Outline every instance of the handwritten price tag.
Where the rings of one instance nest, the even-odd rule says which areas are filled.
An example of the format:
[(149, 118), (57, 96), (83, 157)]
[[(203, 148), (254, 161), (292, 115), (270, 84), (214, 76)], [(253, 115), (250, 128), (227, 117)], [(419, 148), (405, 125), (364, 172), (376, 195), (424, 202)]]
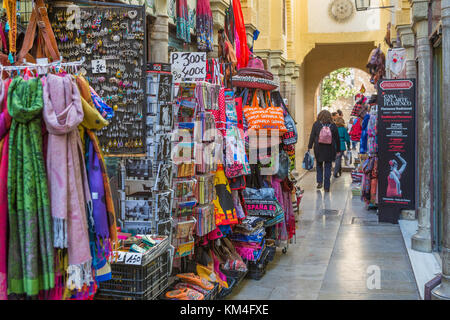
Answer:
[(125, 264), (136, 265), (141, 265), (142, 258), (142, 254), (138, 253), (134, 253), (128, 252), (125, 256)]
[(110, 259), (110, 262), (123, 262), (125, 258), (126, 252), (120, 251), (114, 251), (113, 254)]
[(106, 62), (104, 59), (101, 59), (97, 60), (93, 60), (91, 61), (92, 69), (92, 73), (96, 74), (101, 73), (106, 73)]
[(171, 57), (172, 69), (171, 67), (174, 82), (180, 82), (183, 80), (187, 79), (204, 80), (206, 76), (206, 52), (172, 52)]

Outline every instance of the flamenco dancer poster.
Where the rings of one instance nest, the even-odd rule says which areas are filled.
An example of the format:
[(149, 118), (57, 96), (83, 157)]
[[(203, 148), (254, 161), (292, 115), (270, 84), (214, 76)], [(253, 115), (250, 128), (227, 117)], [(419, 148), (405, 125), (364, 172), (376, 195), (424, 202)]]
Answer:
[(415, 84), (414, 80), (405, 80), (379, 80), (378, 85), (378, 121), (377, 125), (378, 157), (378, 187), (379, 193), (378, 198), (379, 222), (397, 223), (401, 210), (415, 210), (416, 162), (416, 115)]
[(407, 165), (407, 161), (402, 158), (400, 153), (397, 152), (395, 155), (401, 162), (401, 166), (399, 169), (399, 164), (397, 160), (393, 159), (389, 161), (390, 171), (388, 178), (387, 188), (386, 193), (386, 197), (397, 197), (402, 198), (401, 181), (401, 177)]

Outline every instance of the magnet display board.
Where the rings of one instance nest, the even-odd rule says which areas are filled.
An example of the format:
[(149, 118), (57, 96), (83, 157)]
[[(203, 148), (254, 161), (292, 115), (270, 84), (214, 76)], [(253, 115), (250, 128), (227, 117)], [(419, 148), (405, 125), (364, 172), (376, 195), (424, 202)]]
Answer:
[(380, 80), (378, 84), (378, 149), (378, 186), (379, 208), (379, 222), (397, 223), (401, 209), (415, 209), (415, 175), (416, 165), (415, 161), (416, 147), (416, 113), (415, 80)]
[(66, 61), (79, 61), (82, 57), (87, 62), (78, 70), (88, 80), (90, 85), (109, 107), (114, 108), (114, 116), (109, 120), (109, 125), (96, 132), (99, 140), (100, 146), (105, 156), (145, 156), (146, 148), (146, 129), (145, 114), (146, 100), (145, 96), (146, 88), (145, 82), (146, 60), (146, 23), (144, 6), (118, 5), (111, 3), (100, 3), (95, 6), (91, 3), (82, 1), (72, 4), (55, 3), (50, 6), (49, 15), (60, 53)]

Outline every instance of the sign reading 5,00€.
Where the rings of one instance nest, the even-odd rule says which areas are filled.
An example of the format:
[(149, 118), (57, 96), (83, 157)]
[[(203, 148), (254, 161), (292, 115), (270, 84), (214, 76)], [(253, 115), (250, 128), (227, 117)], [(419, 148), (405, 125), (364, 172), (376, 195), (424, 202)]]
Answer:
[(206, 76), (206, 60), (207, 60), (205, 52), (171, 52), (171, 68), (174, 82), (180, 82), (184, 80), (196, 80), (200, 81), (205, 80)]

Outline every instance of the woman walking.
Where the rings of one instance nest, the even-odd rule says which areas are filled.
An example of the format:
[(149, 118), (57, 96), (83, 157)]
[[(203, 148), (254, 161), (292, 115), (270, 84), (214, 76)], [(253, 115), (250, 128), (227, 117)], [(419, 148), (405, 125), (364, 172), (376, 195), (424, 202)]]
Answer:
[(308, 151), (314, 146), (314, 152), (317, 163), (317, 188), (320, 189), (324, 186), (325, 192), (329, 192), (330, 188), (330, 184), (332, 161), (334, 161), (338, 150), (340, 150), (340, 141), (338, 129), (333, 122), (330, 112), (326, 110), (322, 110), (319, 114), (317, 120), (313, 125), (310, 136), (308, 147)]
[[(337, 118), (336, 123), (340, 140), (340, 149), (337, 153), (334, 171), (334, 177), (336, 178), (340, 176), (341, 176), (342, 168), (341, 163), (342, 165), (342, 157), (344, 153), (347, 149), (350, 149), (350, 139), (349, 135), (345, 126), (345, 122), (343, 118)], [(347, 148), (346, 147), (347, 144)]]

